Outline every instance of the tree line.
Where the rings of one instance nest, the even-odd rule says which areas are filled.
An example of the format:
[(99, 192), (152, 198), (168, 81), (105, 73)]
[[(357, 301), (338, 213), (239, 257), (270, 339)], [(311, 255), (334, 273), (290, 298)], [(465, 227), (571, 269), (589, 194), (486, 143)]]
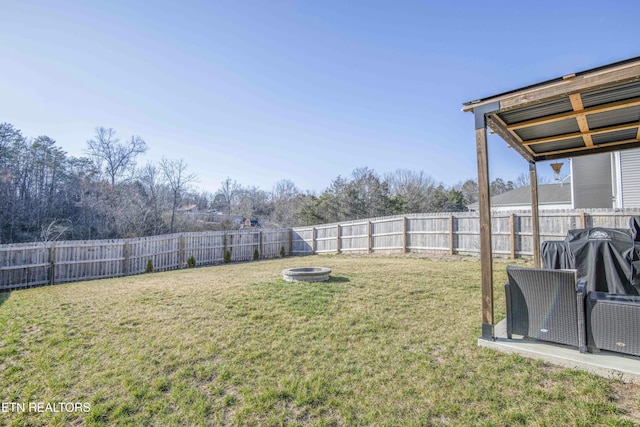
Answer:
[[(471, 178), (451, 188), (439, 183), (422, 171), (416, 172), (403, 169), (381, 176), (368, 167), (356, 168), (349, 177), (337, 176), (323, 192), (302, 191), (290, 180), (280, 180), (269, 190), (242, 185), (230, 178), (225, 179), (215, 192), (200, 191), (196, 186), (197, 176), (189, 171), (183, 159), (162, 159), (157, 162), (140, 163), (149, 147), (140, 136), (134, 135), (122, 141), (112, 128), (98, 127), (86, 146), (86, 156), (76, 157), (69, 155), (49, 136), (27, 138), (10, 123), (0, 123), (0, 244), (33, 241), (124, 238), (188, 231), (198, 231), (237, 228), (240, 223), (238, 219), (258, 219), (263, 226), (291, 227), (407, 213), (463, 211), (478, 198), (477, 182)], [(493, 195), (527, 184), (525, 176), (514, 182), (497, 179), (490, 184)]]

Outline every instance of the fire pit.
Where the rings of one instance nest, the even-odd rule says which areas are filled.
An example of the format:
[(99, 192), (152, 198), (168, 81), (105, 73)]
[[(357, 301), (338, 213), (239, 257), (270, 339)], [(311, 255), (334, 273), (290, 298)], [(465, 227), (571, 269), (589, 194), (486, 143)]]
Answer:
[(329, 281), (329, 273), (331, 273), (331, 269), (323, 267), (302, 267), (300, 268), (296, 268), (286, 269), (282, 271), (283, 276), (284, 280), (292, 282), (314, 282)]

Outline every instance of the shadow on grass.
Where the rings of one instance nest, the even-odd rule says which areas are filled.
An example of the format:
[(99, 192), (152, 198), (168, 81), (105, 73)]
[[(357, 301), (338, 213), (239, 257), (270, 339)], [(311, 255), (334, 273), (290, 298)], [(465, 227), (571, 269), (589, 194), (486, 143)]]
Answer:
[(0, 306), (8, 299), (11, 293), (10, 291), (4, 291), (0, 292)]
[(324, 283), (347, 283), (351, 281), (348, 278), (340, 276), (331, 276), (330, 274), (329, 279), (327, 282)]

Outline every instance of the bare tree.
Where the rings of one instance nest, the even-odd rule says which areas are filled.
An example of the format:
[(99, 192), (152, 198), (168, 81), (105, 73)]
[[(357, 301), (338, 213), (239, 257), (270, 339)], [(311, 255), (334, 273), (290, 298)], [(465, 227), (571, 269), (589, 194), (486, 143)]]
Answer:
[(258, 187), (253, 186), (251, 187), (243, 188), (238, 195), (238, 204), (237, 209), (238, 213), (249, 219), (260, 217), (264, 217), (268, 215), (268, 206), (269, 194), (265, 191), (258, 188)]
[(138, 171), (138, 180), (140, 187), (140, 192), (145, 202), (148, 221), (147, 226), (151, 234), (155, 235), (160, 234), (163, 227), (163, 222), (161, 217), (163, 206), (166, 206), (166, 183), (164, 173), (154, 164), (149, 162)]
[(40, 237), (43, 242), (47, 242), (56, 241), (64, 234), (69, 230), (71, 223), (68, 219), (62, 222), (54, 220), (47, 225), (42, 225), (41, 230)]
[(175, 160), (169, 160), (163, 157), (160, 163), (160, 167), (171, 192), (172, 200), (172, 210), (170, 226), (170, 233), (174, 232), (175, 215), (182, 193), (186, 191), (189, 184), (197, 180), (197, 176), (194, 174), (186, 174), (187, 165), (183, 159)]
[(94, 139), (87, 141), (88, 147), (88, 152), (94, 160), (97, 168), (106, 174), (112, 186), (115, 186), (117, 179), (129, 172), (133, 172), (135, 168), (135, 161), (137, 156), (146, 152), (147, 148), (145, 141), (138, 136), (132, 136), (129, 144), (122, 144), (116, 136), (116, 132), (111, 128), (97, 127)]
[(400, 198), (404, 205), (404, 209), (406, 213), (414, 213), (429, 212), (430, 200), (435, 194), (436, 184), (434, 180), (422, 171), (416, 172), (405, 169), (398, 169), (392, 174), (387, 174), (386, 179), (391, 195)]
[(220, 188), (217, 192), (215, 198), (222, 201), (224, 205), (224, 209), (226, 214), (231, 214), (232, 210), (232, 205), (237, 195), (240, 191), (241, 187), (235, 180), (231, 180), (228, 176), (221, 184)]
[(476, 181), (472, 179), (468, 179), (463, 183), (458, 185), (456, 188), (462, 192), (463, 197), (465, 205), (469, 206), (467, 205), (474, 203), (478, 200), (478, 186)]
[(354, 219), (386, 215), (389, 198), (389, 190), (388, 183), (382, 181), (375, 171), (367, 167), (355, 168), (352, 174), (352, 179), (349, 183), (347, 193), (347, 200), (349, 208), (349, 214), (350, 218)]
[[(530, 185), (530, 173), (521, 173), (516, 179), (514, 183), (514, 188), (516, 188)], [(551, 184), (551, 179), (547, 176), (537, 175), (537, 183), (540, 185), (547, 184)]]
[(530, 178), (529, 174), (524, 173), (520, 173), (514, 182), (514, 187), (516, 188), (520, 187), (529, 186), (530, 184)]
[(277, 181), (274, 186), (271, 195), (271, 221), (281, 227), (290, 227), (296, 225), (295, 220), (296, 215), (299, 214), (301, 197), (300, 192), (292, 180), (285, 179)]

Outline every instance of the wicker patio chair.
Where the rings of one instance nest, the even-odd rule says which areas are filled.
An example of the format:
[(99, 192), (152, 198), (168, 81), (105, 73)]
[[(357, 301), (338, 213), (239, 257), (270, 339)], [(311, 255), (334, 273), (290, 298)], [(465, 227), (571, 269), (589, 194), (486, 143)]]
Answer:
[(505, 285), (507, 317), (507, 337), (512, 340), (513, 334), (520, 335), (526, 338), (557, 343), (576, 347), (582, 352), (586, 352), (586, 332), (584, 304), (586, 287), (584, 282), (577, 283), (576, 270), (557, 270), (526, 268), (508, 266), (507, 271), (509, 282)]
[(640, 356), (640, 296), (636, 296), (595, 292), (588, 292), (586, 317), (587, 321), (587, 347), (590, 352), (597, 352), (601, 349)]
[(634, 243), (634, 248), (632, 262), (632, 284), (637, 290), (640, 295), (640, 216), (634, 216), (630, 218), (629, 224), (631, 231), (632, 236)]

